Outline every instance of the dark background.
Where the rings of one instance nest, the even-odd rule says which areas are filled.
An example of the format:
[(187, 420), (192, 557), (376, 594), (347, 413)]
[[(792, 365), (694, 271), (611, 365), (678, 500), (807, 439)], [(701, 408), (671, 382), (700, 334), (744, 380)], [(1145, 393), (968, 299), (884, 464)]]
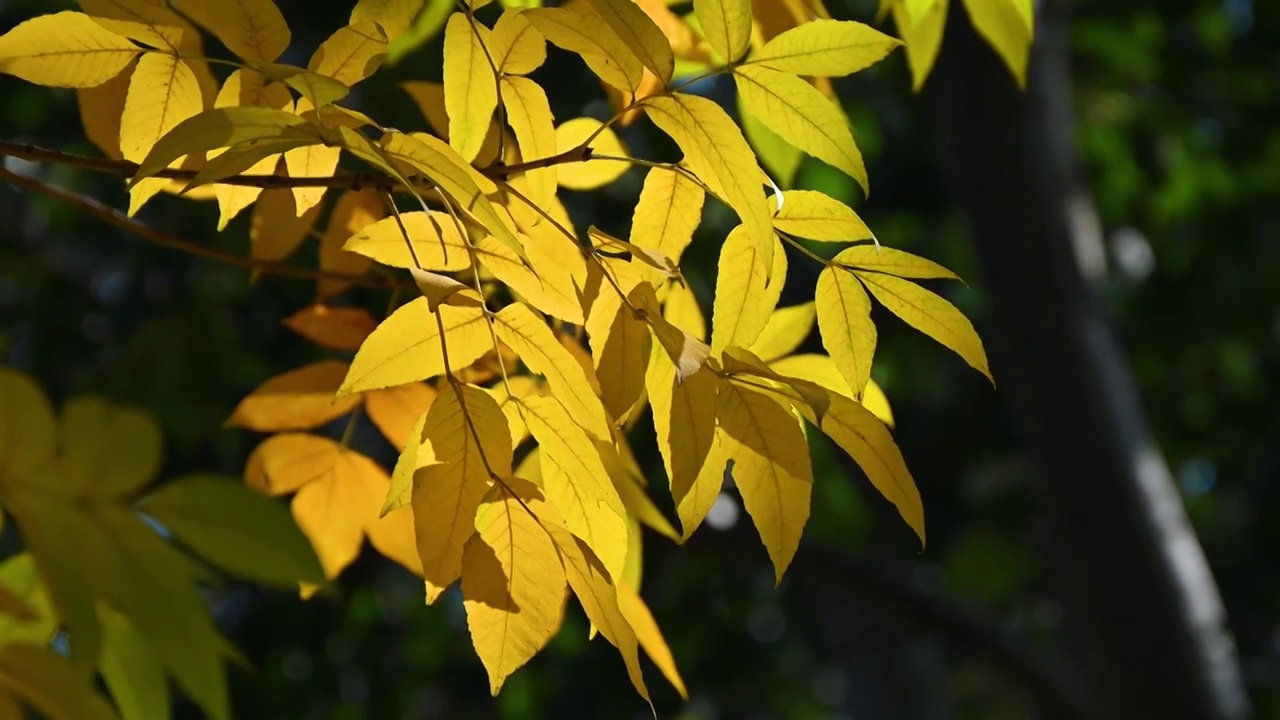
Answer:
[[(1096, 561), (1110, 536), (1117, 560), (1128, 557), (1125, 472), (1110, 473), (1091, 420), (1036, 398), (1060, 392), (1104, 413), (1116, 397), (1072, 385), (1073, 358), (1058, 372), (1027, 351), (1014, 314), (1041, 319), (1046, 337), (1067, 336), (1062, 312), (1096, 313), (1115, 332), (1150, 427), (1219, 586), (1255, 718), (1280, 718), (1280, 522), (1280, 241), (1280, 6), (1248, 0), (1081, 0), (1039, 5), (1073, 12), (1053, 21), (1066, 41), (1043, 66), (1070, 61), (1073, 78), (1033, 72), (1032, 94), (1005, 107), (1013, 84), (982, 45), (964, 41), (964, 14), (953, 13), (939, 70), (922, 95), (912, 95), (903, 53), (837, 85), (871, 172), (871, 202), (837, 171), (808, 159), (793, 184), (852, 201), (883, 243), (943, 262), (969, 283), (932, 286), (962, 307), (992, 346), (998, 391), (951, 353), (877, 309), (880, 340), (874, 372), (894, 407), (899, 442), (924, 497), (930, 542), (925, 551), (850, 462), (821, 437), (813, 439), (816, 483), (806, 543), (781, 588), (744, 514), (703, 530), (684, 549), (648, 534), (643, 592), (668, 640), (693, 697), (686, 705), (649, 669), (659, 717), (897, 719), (1083, 717), (1099, 702), (1098, 676), (1138, 688), (1163, 682), (1175, 696), (1187, 677), (1142, 674), (1158, 665), (1173, 627), (1143, 627), (1143, 590), (1115, 574), (1085, 592), (1088, 613), (1113, 600), (1134, 618), (1130, 636), (1118, 610), (1095, 631), (1131, 649), (1139, 663), (1118, 668), (1089, 636), (1067, 631), (1081, 594), (1058, 560), (1073, 547)], [(177, 254), (80, 216), (64, 205), (0, 186), (0, 360), (35, 375), (57, 400), (92, 391), (151, 410), (166, 431), (168, 475), (210, 468), (237, 475), (260, 436), (220, 428), (237, 401), (262, 380), (322, 356), (279, 323), (314, 297), (310, 282), (269, 277), (251, 286), (246, 272)], [(338, 593), (310, 601), (232, 583), (213, 594), (216, 619), (257, 670), (232, 672), (236, 718), (644, 718), (650, 713), (630, 687), (617, 653), (601, 639), (587, 643), (585, 621), (575, 606), (553, 644), (491, 700), (456, 591), (425, 609), (419, 580), (369, 552), (340, 579)], [(1061, 105), (1043, 140), (1077, 156), (1065, 178), (1085, 181), (1102, 232), (1062, 233), (1054, 216), (1031, 213), (1022, 191), (1066, 197), (1085, 185), (1019, 182), (1004, 138), (1046, 118), (1017, 111), (1049, 95), (1073, 101), (1075, 125)], [(0, 76), (0, 138), (96, 155), (80, 130), (74, 95)], [(1081, 275), (1101, 303), (1062, 310), (1052, 287), (1009, 290), (1020, 257), (1062, 259), (1055, 237), (1068, 237), (1104, 263)], [(395, 82), (439, 77), (439, 46), (434, 43), (361, 86), (349, 100), (387, 126), (425, 130), (425, 123)], [(139, 216), (148, 223), (212, 246), (245, 253), (249, 211), (217, 235), (215, 205), (159, 196)], [(555, 50), (536, 76), (550, 92), (557, 120), (605, 112), (597, 84), (585, 82), (577, 60)], [(345, 21), (350, 2), (279, 0), (295, 34), (285, 61), (304, 65), (311, 49)], [(578, 224), (626, 227), (642, 175), (633, 172), (600, 194), (562, 193)], [(685, 265), (708, 311), (718, 245), (732, 217), (710, 207)], [(122, 182), (113, 178), (11, 161), (6, 166), (125, 208)], [(623, 134), (635, 155), (668, 159), (672, 147), (643, 122)], [(784, 305), (809, 300), (818, 268), (794, 254)], [(670, 508), (652, 438), (640, 432), (634, 444), (663, 506)], [(0, 0), (0, 29), (55, 7), (32, 0)], [(870, 0), (827, 0), (836, 17), (873, 21)], [(1007, 209), (1018, 245), (995, 246), (992, 202)], [(361, 427), (354, 445), (388, 463), (394, 456), (371, 428)], [(356, 289), (342, 299), (382, 313), (386, 294)], [(1054, 450), (1080, 460), (1070, 500)], [(1077, 542), (1056, 512), (1073, 503), (1073, 525), (1092, 535)], [(1023, 158), (1025, 168), (1056, 172), (1051, 158)], [(965, 188), (1001, 188), (1011, 191), (982, 198)], [(298, 263), (314, 262), (314, 242), (299, 252)], [(1152, 591), (1152, 618), (1165, 594)], [(727, 84), (705, 90), (731, 98)], [(815, 332), (805, 349), (822, 350)]]

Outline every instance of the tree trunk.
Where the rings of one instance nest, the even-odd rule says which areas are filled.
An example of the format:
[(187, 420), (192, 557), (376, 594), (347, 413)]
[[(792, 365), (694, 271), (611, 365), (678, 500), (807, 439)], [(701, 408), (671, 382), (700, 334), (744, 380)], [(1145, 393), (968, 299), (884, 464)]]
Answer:
[(995, 53), (973, 30), (960, 2), (953, 1), (942, 51), (926, 89), (945, 183), (968, 219), (993, 312), (989, 340), (995, 374), (1035, 466), (1053, 528), (1071, 641), (1091, 686), (1096, 717), (1218, 720), (1246, 717), (1249, 709), (1222, 604), (1205, 558), (1185, 514), (1168, 469), (1150, 435), (1135, 387), (1093, 285), (1104, 271), (1101, 234), (1079, 175), (1073, 142), (1067, 1), (1041, 0), (1027, 93), (1020, 92)]

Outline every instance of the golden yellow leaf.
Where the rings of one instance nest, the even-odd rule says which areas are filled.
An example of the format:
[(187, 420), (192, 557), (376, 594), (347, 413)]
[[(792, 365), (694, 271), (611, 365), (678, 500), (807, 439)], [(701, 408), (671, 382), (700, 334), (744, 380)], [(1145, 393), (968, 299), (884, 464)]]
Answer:
[[(575, 149), (599, 130), (590, 144), (593, 155), (616, 157), (629, 157), (629, 151), (610, 127), (601, 130), (602, 123), (594, 118), (581, 117), (567, 121), (556, 128), (556, 152), (563, 153)], [(557, 169), (557, 179), (561, 187), (581, 191), (598, 189), (620, 178), (631, 167), (627, 162), (593, 158), (585, 161), (561, 165)]]
[[(520, 155), (525, 162), (553, 156), (557, 151), (557, 140), (553, 117), (545, 91), (533, 80), (518, 76), (502, 77), (501, 86), (501, 98), (507, 114), (507, 121), (513, 130), (519, 145)], [(553, 166), (527, 171), (525, 176), (529, 186), (528, 196), (538, 207), (546, 207), (555, 193), (557, 185), (557, 169)]]
[[(829, 356), (816, 354), (796, 354), (770, 361), (769, 367), (779, 375), (806, 380), (850, 398), (856, 395), (849, 386), (847, 381)], [(861, 404), (887, 426), (891, 428), (895, 425), (892, 411), (884, 392), (874, 380), (870, 380), (862, 390)]]
[[(226, 80), (215, 101), (215, 108), (243, 106), (260, 106), (286, 111), (293, 110), (293, 100), (286, 86), (281, 83), (265, 84), (261, 73), (250, 69), (236, 69)], [(257, 200), (262, 192), (261, 188), (227, 185), (216, 185), (214, 190), (220, 209), (218, 230), (222, 231), (237, 214)], [(261, 175), (275, 174), (280, 155), (273, 154), (258, 161), (246, 170), (246, 174)]]
[(673, 138), (701, 179), (738, 214), (750, 238), (769, 264), (775, 241), (769, 216), (769, 210), (762, 192), (763, 175), (750, 148), (738, 127), (719, 105), (708, 99), (679, 93), (670, 96), (648, 98), (644, 102), (645, 109), (656, 125)]
[(415, 518), (411, 508), (401, 507), (384, 511), (381, 516), (370, 519), (365, 528), (366, 534), (371, 544), (378, 553), (395, 562), (419, 578), (424, 575), (416, 540)]
[(620, 577), (624, 567), (627, 550), (627, 512), (618, 491), (610, 479), (599, 451), (591, 437), (566, 411), (563, 405), (554, 397), (529, 396), (520, 400), (525, 410), (525, 419), (533, 436), (539, 442), (543, 487), (548, 499), (561, 513), (569, 530), (582, 539), (602, 560), (611, 577)]
[(824, 346), (857, 397), (868, 382), (877, 338), (876, 329), (870, 318), (871, 303), (865, 289), (850, 271), (828, 265), (819, 275), (815, 293), (818, 324)]
[(268, 261), (280, 261), (292, 253), (308, 235), (321, 209), (321, 205), (315, 205), (299, 215), (296, 209), (296, 196), (289, 189), (271, 189), (263, 192), (254, 206), (250, 226), (251, 255), (254, 259)]
[(803, 23), (774, 37), (748, 61), (747, 65), (758, 65), (796, 75), (828, 77), (844, 76), (866, 68), (880, 61), (902, 43), (862, 23), (827, 19), (815, 19)]
[(968, 319), (952, 304), (940, 296), (918, 285), (899, 278), (877, 273), (858, 272), (858, 276), (879, 302), (910, 325), (957, 353), (972, 367), (982, 373), (994, 384), (982, 342)]
[[(121, 119), (121, 153), (126, 160), (141, 162), (161, 138), (185, 120), (203, 111), (203, 96), (197, 77), (185, 62), (175, 57), (158, 53), (148, 53), (140, 59), (134, 69)], [(130, 215), (134, 214), (147, 200), (164, 187), (167, 181), (157, 180), (131, 187)]]
[(423, 5), (423, 0), (358, 0), (350, 15), (349, 22), (352, 25), (367, 23), (375, 23), (383, 29), (389, 41), (407, 32)]
[(492, 398), (482, 390), (471, 386), (460, 386), (459, 393), (448, 387), (433, 403), (427, 413), (422, 434), (423, 451), (430, 446), (432, 464), (421, 465), (414, 475), (412, 499), (418, 550), (426, 582), (428, 603), (434, 602), (459, 575), (465, 544), (475, 531), (472, 522), (475, 512), (491, 483), (490, 470), (500, 476), (510, 475), (512, 450), (505, 416)]
[[(447, 142), (448, 136), (449, 116), (444, 103), (444, 87), (441, 83), (421, 81), (411, 81), (400, 84), (402, 88), (408, 93), (417, 105), (434, 133)], [(499, 138), (501, 134), (498, 123), (494, 121), (490, 125), (482, 147), (474, 162), (479, 166), (483, 166), (495, 160), (497, 156)]]
[(400, 214), (398, 222), (396, 217), (388, 217), (366, 226), (347, 240), (343, 247), (347, 252), (358, 253), (390, 267), (416, 268), (414, 259), (405, 240), (402, 224), (413, 244), (416, 255), (424, 269), (436, 271), (454, 271), (466, 269), (471, 264), (467, 245), (458, 230), (458, 225), (448, 213), (439, 211), (414, 211)]
[(660, 630), (649, 609), (635, 589), (625, 584), (618, 584), (617, 591), (619, 608), (629, 624), (646, 653), (684, 700), (688, 698), (688, 692), (676, 667), (674, 658)]
[(888, 427), (892, 429), (895, 425), (894, 417), (887, 396), (879, 385), (872, 379), (864, 389), (861, 401), (862, 406), (870, 412)]
[[(429, 309), (427, 299), (420, 297), (400, 307), (377, 327), (357, 352), (347, 376), (338, 392), (342, 396), (361, 391), (393, 386), (434, 377), (446, 371), (437, 318)], [(445, 331), (444, 341), (447, 346), (450, 370), (461, 370), (491, 349), (492, 343), (482, 308), (443, 305), (437, 309)]]
[[(785, 253), (779, 246), (774, 250), (772, 258), (782, 266), (773, 270), (774, 281), (770, 281), (770, 270), (764, 257), (748, 237), (744, 227), (739, 225), (730, 232), (721, 248), (713, 308), (712, 337), (712, 349), (717, 352), (731, 346), (749, 347), (764, 328), (779, 299), (786, 270)], [(781, 246), (775, 238), (774, 243)]]
[[(418, 470), (436, 463), (433, 448), (428, 444), (423, 442), (422, 434), (425, 426), (426, 413), (422, 412), (413, 423), (392, 471), (388, 494), (379, 514), (384, 517), (393, 510), (409, 505), (411, 501), (414, 477)], [(418, 566), (421, 567), (421, 560), (416, 545), (415, 533), (413, 554), (418, 560)]]
[[(526, 266), (514, 252), (491, 236), (486, 236), (476, 243), (476, 255), (483, 267), (525, 300), (542, 311), (572, 324), (583, 323), (582, 307), (575, 296), (572, 288), (542, 276)], [(529, 239), (521, 237), (527, 247), (530, 243)]]
[[(330, 214), (326, 228), (320, 239), (319, 262), (321, 270), (357, 275), (365, 274), (373, 264), (368, 257), (344, 250), (344, 244), (355, 233), (369, 226), (386, 215), (386, 206), (380, 194), (374, 190), (346, 191), (339, 198)], [(319, 299), (329, 298), (342, 292), (350, 286), (350, 281), (323, 278), (318, 281), (317, 294)]]
[(489, 43), (490, 31), (461, 12), (455, 12), (449, 19), (445, 29), (443, 82), (445, 106), (449, 117), (449, 142), (464, 160), (470, 161), (476, 158), (483, 142), (498, 101), (497, 81), (485, 49)]
[(866, 170), (847, 119), (834, 100), (825, 96), (811, 85), (795, 75), (756, 65), (747, 65), (734, 69), (734, 78), (743, 103), (760, 122), (792, 145), (848, 174), (867, 192), (868, 182)]
[(758, 156), (764, 168), (768, 170), (775, 184), (784, 189), (791, 187), (804, 160), (804, 152), (793, 146), (761, 123), (747, 106), (739, 93), (737, 97), (737, 108), (744, 135)]
[(690, 287), (676, 283), (672, 283), (663, 307), (663, 317), (671, 324), (699, 340), (706, 340), (707, 332), (705, 318), (698, 301)]
[(514, 350), (525, 364), (534, 372), (545, 376), (555, 396), (579, 425), (596, 438), (609, 438), (611, 434), (603, 405), (599, 397), (593, 392), (584, 370), (562, 345), (558, 342), (549, 327), (522, 303), (516, 303), (501, 309), (494, 318), (494, 329), (500, 339)]
[(974, 28), (998, 53), (1014, 77), (1020, 89), (1025, 89), (1030, 48), (1034, 34), (1033, 18), (1034, 14), (1031, 0), (986, 0), (979, 2), (963, 0)]
[(6, 399), (0, 411), (0, 484), (5, 484), (52, 461), (55, 453), (55, 421), (52, 408), (43, 390), (28, 376), (6, 367), (0, 367), (0, 395)]
[(77, 0), (77, 4), (100, 25), (113, 32), (144, 44), (176, 55), (180, 54), (185, 22), (176, 14), (162, 5), (145, 0)]
[(404, 450), (411, 438), (414, 424), (427, 412), (437, 395), (434, 389), (424, 383), (416, 382), (371, 391), (364, 393), (365, 410), (371, 420), (389, 442), (398, 450)]
[(614, 418), (624, 418), (639, 399), (643, 391), (652, 342), (648, 325), (644, 319), (636, 317), (628, 306), (624, 305), (616, 292), (602, 292), (592, 306), (591, 314), (586, 323), (586, 329), (591, 341), (593, 365), (601, 387), (601, 397), (606, 408)]
[[(619, 453), (602, 449), (601, 454), (611, 477), (627, 510), (629, 523), (627, 568), (622, 577), (628, 580), (636, 578), (631, 584), (638, 585), (642, 554), (640, 550), (641, 538), (639, 523), (647, 526), (664, 536), (676, 541), (680, 540), (680, 535), (646, 492), (643, 476), (633, 476), (626, 470)], [(625, 436), (618, 432), (619, 442), (625, 442)]]
[(371, 76), (385, 62), (388, 46), (388, 38), (375, 22), (361, 22), (339, 28), (319, 46), (309, 61), (308, 70), (337, 80), (347, 86), (351, 86)]
[(341, 450), (333, 456), (333, 462), (322, 475), (301, 486), (292, 500), (291, 509), (295, 520), (311, 542), (328, 578), (335, 578), (358, 556), (367, 525), (377, 520), (390, 484), (390, 478), (382, 467), (366, 456), (350, 450)]
[(813, 328), (816, 317), (816, 309), (814, 301), (777, 309), (769, 316), (767, 323), (749, 349), (755, 355), (765, 362), (770, 362), (788, 355), (797, 349), (809, 335)]
[(543, 64), (546, 58), (546, 42), (542, 35), (519, 10), (507, 9), (501, 14), (493, 28), (489, 47), (494, 61), (500, 72), (511, 75), (525, 75), (532, 72)]
[(289, 44), (291, 36), (286, 20), (273, 0), (173, 0), (174, 6), (185, 15), (210, 31), (230, 50), (241, 58), (252, 61), (273, 62), (285, 51)]
[(376, 327), (377, 321), (363, 308), (332, 307), (321, 304), (315, 304), (302, 309), (284, 320), (283, 324), (306, 339), (322, 347), (337, 350), (356, 350)]
[(719, 492), (721, 483), (696, 482), (712, 447), (716, 422), (715, 409), (719, 381), (709, 369), (704, 369), (677, 383), (675, 366), (664, 353), (655, 350), (649, 366), (646, 383), (658, 446), (670, 481), (672, 494), (683, 529), (683, 539), (689, 537), (710, 508)]
[(642, 63), (603, 18), (563, 7), (532, 9), (523, 13), (548, 41), (565, 50), (579, 55), (595, 75), (608, 84), (624, 92), (633, 92), (640, 87), (644, 70)]
[(730, 471), (742, 496), (744, 507), (752, 518), (773, 561), (776, 581), (780, 581), (799, 544), (804, 526), (808, 519), (813, 481), (807, 443), (800, 422), (775, 395), (758, 391), (735, 382), (722, 384), (716, 408), (716, 415), (720, 423), (717, 437), (724, 445)]
[(588, 385), (598, 397), (602, 394), (598, 378), (595, 372), (593, 359), (582, 343), (573, 336), (566, 333), (561, 332), (556, 334), (557, 339), (582, 369), (586, 376)]
[[(651, 168), (647, 174), (632, 219), (631, 242), (660, 251), (677, 264), (693, 238), (693, 234), (700, 222), (705, 193), (693, 180), (681, 173), (661, 168)], [(656, 280), (656, 274), (646, 269), (645, 277)]]
[(0, 71), (39, 85), (83, 88), (101, 85), (121, 73), (141, 50), (124, 37), (108, 30), (83, 13), (66, 11), (37, 17), (19, 24), (0, 37)]
[(331, 439), (305, 433), (282, 433), (270, 437), (258, 445), (251, 454), (246, 464), (245, 481), (247, 485), (270, 495), (281, 495), (290, 493), (305, 485), (321, 479), (331, 472), (343, 450), (339, 444)]
[(334, 395), (348, 369), (347, 363), (339, 360), (325, 360), (283, 373), (267, 380), (241, 401), (225, 424), (229, 427), (239, 427), (264, 432), (310, 429), (347, 414), (359, 403), (359, 396), (351, 396), (335, 401)]
[(491, 692), (496, 696), (506, 678), (540, 651), (560, 627), (563, 618), (566, 583), (565, 572), (555, 545), (542, 525), (526, 508), (526, 498), (540, 498), (540, 493), (531, 484), (512, 477), (508, 484), (520, 492), (520, 496), (513, 495), (502, 485), (495, 486), (485, 498), (474, 518), (476, 535), (467, 545), (462, 562), (462, 593), (473, 643), (489, 675)]
[(778, 230), (796, 236), (824, 242), (849, 242), (873, 238), (871, 231), (856, 213), (845, 204), (818, 191), (804, 190), (792, 190), (784, 193), (782, 207), (774, 216), (774, 225)]
[(908, 11), (905, 4), (899, 3), (893, 7), (893, 14), (899, 34), (906, 45), (907, 59), (913, 78), (913, 89), (919, 92), (928, 76), (940, 50), (944, 28), (948, 14), (948, 0), (934, 0), (924, 17), (913, 18)]
[(848, 248), (842, 251), (832, 259), (833, 263), (845, 266), (859, 271), (866, 270), (902, 278), (925, 279), (961, 279), (948, 269), (932, 261), (901, 250), (864, 244)]
[(632, 0), (593, 0), (593, 5), (599, 14), (631, 51), (660, 81), (664, 87), (671, 81), (674, 70), (674, 58), (671, 46), (662, 31), (646, 13)]
[[(286, 151), (284, 155), (285, 167), (290, 177), (301, 178), (331, 177), (337, 168), (341, 151), (339, 147), (320, 144), (312, 144)], [(295, 213), (300, 217), (322, 201), (327, 189), (323, 187), (296, 187), (292, 189), (295, 200)], [(310, 101), (304, 97), (299, 99), (295, 111), (301, 114), (312, 109)]]
[(108, 157), (116, 160), (123, 159), (120, 149), (120, 134), (121, 118), (132, 75), (132, 68), (127, 68), (111, 79), (94, 87), (77, 89), (77, 97), (79, 114), (86, 137)]
[(64, 482), (82, 497), (98, 498), (117, 497), (134, 493), (154, 478), (160, 467), (162, 451), (161, 432), (154, 419), (144, 412), (114, 404), (94, 396), (81, 396), (70, 400), (63, 406), (58, 425), (58, 438)]
[(749, 50), (753, 23), (751, 0), (694, 0), (694, 11), (699, 21), (704, 35), (717, 54), (731, 65), (742, 59)]

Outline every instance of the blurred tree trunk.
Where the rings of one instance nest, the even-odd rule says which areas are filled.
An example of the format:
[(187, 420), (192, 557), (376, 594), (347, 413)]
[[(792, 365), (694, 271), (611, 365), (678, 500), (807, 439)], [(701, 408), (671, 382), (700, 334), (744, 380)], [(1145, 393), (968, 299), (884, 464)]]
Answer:
[(988, 337), (995, 373), (1035, 466), (1053, 528), (1072, 647), (1092, 687), (1093, 713), (1100, 717), (1218, 720), (1248, 716), (1248, 704), (1217, 588), (1164, 462), (1150, 435), (1135, 387), (1093, 286), (1106, 270), (1101, 234), (1079, 174), (1073, 139), (1067, 0), (1041, 0), (1027, 93), (1020, 93), (996, 54), (977, 36), (959, 2), (953, 2), (941, 55), (926, 87), (944, 179), (951, 195), (966, 214), (992, 305), (993, 323)]

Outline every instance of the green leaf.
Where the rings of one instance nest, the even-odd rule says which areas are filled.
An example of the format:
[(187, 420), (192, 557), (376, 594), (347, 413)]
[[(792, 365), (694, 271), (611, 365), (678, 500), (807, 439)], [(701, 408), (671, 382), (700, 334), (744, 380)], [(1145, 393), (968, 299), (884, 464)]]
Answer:
[(46, 647), (22, 644), (12, 644), (0, 648), (0, 686), (23, 699), (46, 715), (51, 720), (114, 720), (117, 716), (105, 699), (96, 692), (84, 676), (78, 674), (69, 662)]
[(0, 484), (6, 483), (8, 479), (22, 474), (48, 462), (53, 458), (55, 450), (55, 421), (53, 411), (43, 391), (28, 375), (0, 366), (0, 397), (5, 398), (0, 410)]
[(104, 632), (103, 652), (100, 664), (102, 674), (111, 695), (124, 720), (151, 720), (170, 716), (170, 694), (163, 668), (134, 625), (124, 616), (105, 604), (100, 604), (99, 610)]
[(100, 498), (121, 496), (138, 490), (156, 475), (160, 467), (162, 443), (160, 429), (149, 415), (134, 409), (116, 405), (98, 397), (86, 396), (70, 400), (64, 405), (59, 425), (59, 438), (63, 461), (68, 477), (83, 495)]
[(299, 582), (324, 583), (324, 575), (310, 543), (298, 528), (287, 508), (247, 488), (237, 481), (210, 476), (196, 476), (169, 482), (143, 501), (141, 509), (170, 529), (177, 538), (203, 558), (231, 573), (255, 581), (282, 587), (293, 587)]

